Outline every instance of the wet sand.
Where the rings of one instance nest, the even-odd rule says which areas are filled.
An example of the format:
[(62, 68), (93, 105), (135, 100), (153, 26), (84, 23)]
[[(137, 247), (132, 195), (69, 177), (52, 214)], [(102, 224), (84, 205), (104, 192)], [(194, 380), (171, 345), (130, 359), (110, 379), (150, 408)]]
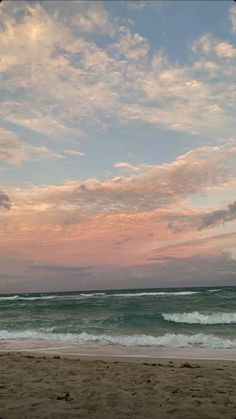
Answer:
[(216, 418), (234, 419), (236, 415), (236, 362), (227, 360), (215, 361), (203, 360), (157, 359), (153, 360), (129, 358), (117, 361), (113, 358), (102, 359), (71, 357), (67, 355), (49, 355), (34, 353), (2, 353), (0, 355), (0, 418), (5, 419), (61, 418), (68, 419), (72, 418), (101, 419), (148, 419), (183, 418), (200, 419)]
[(15, 352), (38, 353), (69, 356), (74, 356), (86, 358), (105, 359), (129, 359), (133, 358), (138, 359), (144, 358), (157, 359), (161, 358), (180, 359), (231, 360), (236, 361), (236, 349), (221, 349), (203, 348), (198, 347), (193, 348), (161, 347), (124, 346), (120, 345), (102, 345), (93, 343), (91, 344), (82, 344), (77, 342), (53, 340), (42, 341), (32, 340), (2, 340), (0, 343), (0, 352)]

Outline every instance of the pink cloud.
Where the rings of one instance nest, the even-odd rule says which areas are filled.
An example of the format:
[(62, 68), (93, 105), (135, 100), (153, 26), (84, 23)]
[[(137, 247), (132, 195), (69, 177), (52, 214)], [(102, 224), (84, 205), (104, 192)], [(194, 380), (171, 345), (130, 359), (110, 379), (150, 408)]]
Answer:
[[(11, 211), (2, 213), (2, 226), (6, 234), (0, 238), (0, 253), (9, 256), (13, 251), (20, 257), (50, 261), (57, 263), (61, 260), (70, 263), (80, 262), (82, 264), (125, 264), (148, 263), (148, 257), (156, 256), (155, 251), (169, 255), (184, 257), (202, 253), (214, 253), (214, 245), (207, 248), (204, 244), (209, 231), (208, 227), (212, 227), (210, 234), (215, 235), (214, 228), (219, 222), (226, 222), (234, 218), (234, 203), (224, 209), (217, 210), (194, 209), (187, 206), (187, 198), (199, 192), (209, 193), (213, 190), (219, 190), (235, 182), (236, 148), (231, 144), (218, 147), (203, 147), (189, 152), (170, 163), (148, 167), (130, 176), (122, 176), (102, 182), (96, 179), (89, 179), (82, 184), (78, 181), (73, 181), (60, 185), (48, 185), (26, 189), (18, 188), (7, 188), (5, 192), (12, 201)], [(213, 237), (212, 242), (221, 242)], [(223, 247), (228, 246), (226, 238)], [(199, 237), (199, 228), (203, 231)]]

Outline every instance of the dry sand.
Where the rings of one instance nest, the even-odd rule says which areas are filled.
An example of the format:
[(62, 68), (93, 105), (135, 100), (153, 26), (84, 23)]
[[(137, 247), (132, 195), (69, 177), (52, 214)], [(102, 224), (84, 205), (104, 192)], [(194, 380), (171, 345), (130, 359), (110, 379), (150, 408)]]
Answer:
[(193, 419), (205, 418), (236, 419), (236, 361), (187, 361), (162, 359), (158, 360), (135, 360), (123, 361), (68, 358), (56, 355), (52, 356), (47, 356), (36, 354), (14, 353), (1, 353), (0, 358), (0, 417), (4, 419), (63, 418), (115, 419), (189, 418)]

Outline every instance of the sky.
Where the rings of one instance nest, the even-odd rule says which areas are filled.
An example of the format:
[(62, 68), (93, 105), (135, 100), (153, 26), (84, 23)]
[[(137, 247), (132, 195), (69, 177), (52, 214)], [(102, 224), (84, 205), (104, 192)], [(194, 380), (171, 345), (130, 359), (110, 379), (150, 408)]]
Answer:
[(0, 293), (64, 290), (190, 286), (236, 285), (236, 70), (236, 4), (232, 1), (48, 1), (4, 1), (0, 5)]

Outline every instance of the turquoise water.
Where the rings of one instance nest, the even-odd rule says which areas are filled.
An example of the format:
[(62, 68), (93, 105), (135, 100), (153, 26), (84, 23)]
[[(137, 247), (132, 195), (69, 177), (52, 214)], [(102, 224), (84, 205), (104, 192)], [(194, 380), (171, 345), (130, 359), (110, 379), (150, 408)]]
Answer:
[(163, 347), (195, 347), (218, 348), (236, 348), (236, 287), (218, 287), (212, 288), (130, 290), (52, 293), (5, 295), (0, 295), (0, 340), (49, 340), (74, 341), (82, 343), (111, 344)]

